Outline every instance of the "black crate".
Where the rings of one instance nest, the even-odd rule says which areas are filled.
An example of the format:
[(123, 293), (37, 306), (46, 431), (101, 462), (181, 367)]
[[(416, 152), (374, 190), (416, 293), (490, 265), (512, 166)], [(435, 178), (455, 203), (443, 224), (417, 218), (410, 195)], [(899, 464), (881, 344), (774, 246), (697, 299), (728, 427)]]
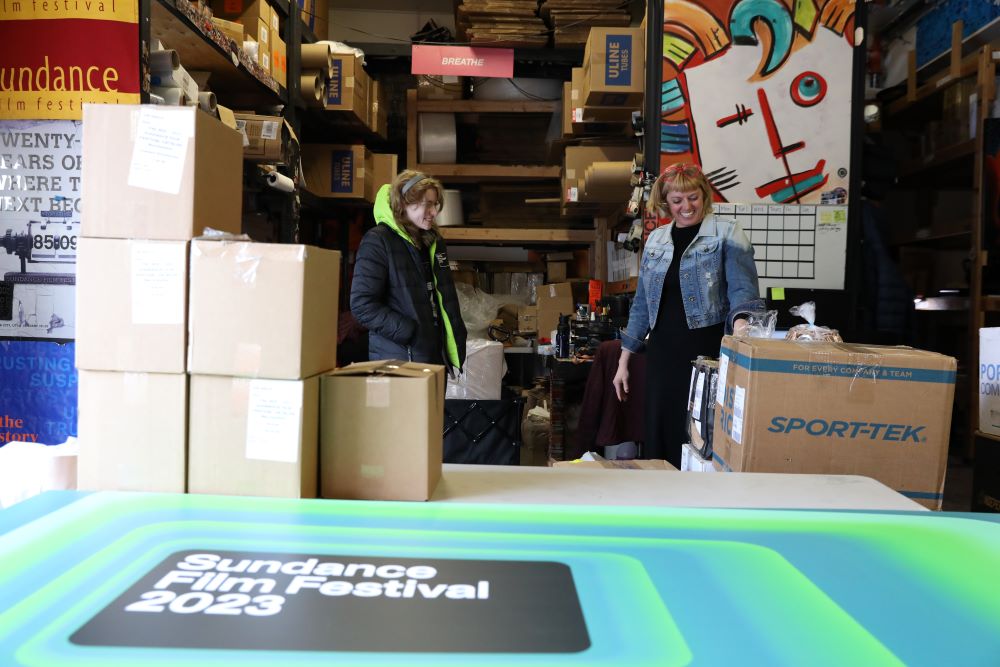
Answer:
[(478, 400), (446, 399), (444, 411), (444, 422), (443, 459), (445, 463), (488, 464), (493, 465), (519, 465), (521, 438), (521, 422), (524, 397), (496, 400)]

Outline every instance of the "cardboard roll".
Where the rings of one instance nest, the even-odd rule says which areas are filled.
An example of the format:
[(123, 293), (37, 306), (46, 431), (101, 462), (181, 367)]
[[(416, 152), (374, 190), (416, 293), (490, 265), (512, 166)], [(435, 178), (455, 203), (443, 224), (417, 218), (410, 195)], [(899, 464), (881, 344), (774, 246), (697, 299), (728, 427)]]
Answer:
[(632, 162), (619, 161), (621, 162), (596, 162), (587, 167), (585, 174), (585, 189), (588, 195), (603, 195), (607, 194), (615, 196), (628, 197), (631, 189)]
[(317, 44), (303, 44), (300, 51), (301, 57), (301, 68), (303, 71), (308, 70), (317, 70), (323, 75), (323, 79), (332, 77), (333, 73), (333, 68), (332, 64), (333, 58), (332, 46), (328, 43), (319, 43)]
[(463, 211), (460, 190), (446, 189), (444, 192), (443, 206), (440, 213), (436, 219), (436, 223), (439, 227), (448, 226), (459, 226), (464, 225), (464, 215)]
[(314, 70), (306, 70), (302, 72), (300, 79), (300, 95), (307, 105), (313, 107), (323, 107), (324, 81), (320, 71)]

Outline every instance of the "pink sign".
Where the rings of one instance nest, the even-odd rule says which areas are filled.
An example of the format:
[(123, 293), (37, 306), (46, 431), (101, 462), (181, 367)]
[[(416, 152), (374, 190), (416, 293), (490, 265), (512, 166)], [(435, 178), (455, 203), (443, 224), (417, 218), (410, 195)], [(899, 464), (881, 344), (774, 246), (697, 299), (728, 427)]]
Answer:
[(455, 46), (412, 45), (412, 74), (423, 74), (509, 78), (513, 77), (514, 49)]

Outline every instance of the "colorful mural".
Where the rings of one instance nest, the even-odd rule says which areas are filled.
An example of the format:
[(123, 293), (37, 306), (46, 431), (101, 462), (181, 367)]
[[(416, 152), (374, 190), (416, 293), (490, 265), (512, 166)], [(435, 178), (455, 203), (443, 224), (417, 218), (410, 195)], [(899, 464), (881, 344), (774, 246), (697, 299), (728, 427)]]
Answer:
[(848, 199), (852, 62), (854, 38), (854, 0), (664, 0), (661, 112), (661, 168), (681, 160), (700, 164), (714, 186), (717, 201), (777, 204), (846, 204)]

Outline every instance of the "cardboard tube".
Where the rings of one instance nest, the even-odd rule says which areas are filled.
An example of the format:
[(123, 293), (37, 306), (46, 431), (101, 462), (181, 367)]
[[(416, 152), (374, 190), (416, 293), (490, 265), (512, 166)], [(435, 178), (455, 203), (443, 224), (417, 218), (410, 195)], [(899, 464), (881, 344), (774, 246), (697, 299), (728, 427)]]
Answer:
[(217, 100), (214, 92), (207, 91), (209, 92), (199, 92), (198, 99), (198, 104), (201, 109), (211, 114), (215, 115), (217, 111)]
[(627, 196), (632, 172), (632, 161), (627, 162), (595, 162), (587, 168), (585, 176), (587, 193), (598, 192), (622, 193), (622, 197)]
[(177, 87), (169, 87), (151, 86), (151, 92), (161, 97), (166, 105), (179, 106), (187, 106), (188, 100), (183, 90)]
[(323, 79), (331, 77), (333, 73), (332, 62), (332, 47), (328, 44), (303, 44), (301, 48), (301, 68), (303, 71), (308, 70), (318, 70), (324, 75)]
[(309, 71), (303, 71), (300, 78), (300, 94), (302, 98), (308, 106), (319, 107), (323, 107), (323, 92), (324, 90), (323, 79), (318, 71), (311, 70)]
[(179, 55), (176, 50), (169, 49), (150, 52), (149, 61), (150, 72), (164, 72), (169, 73), (181, 66)]

